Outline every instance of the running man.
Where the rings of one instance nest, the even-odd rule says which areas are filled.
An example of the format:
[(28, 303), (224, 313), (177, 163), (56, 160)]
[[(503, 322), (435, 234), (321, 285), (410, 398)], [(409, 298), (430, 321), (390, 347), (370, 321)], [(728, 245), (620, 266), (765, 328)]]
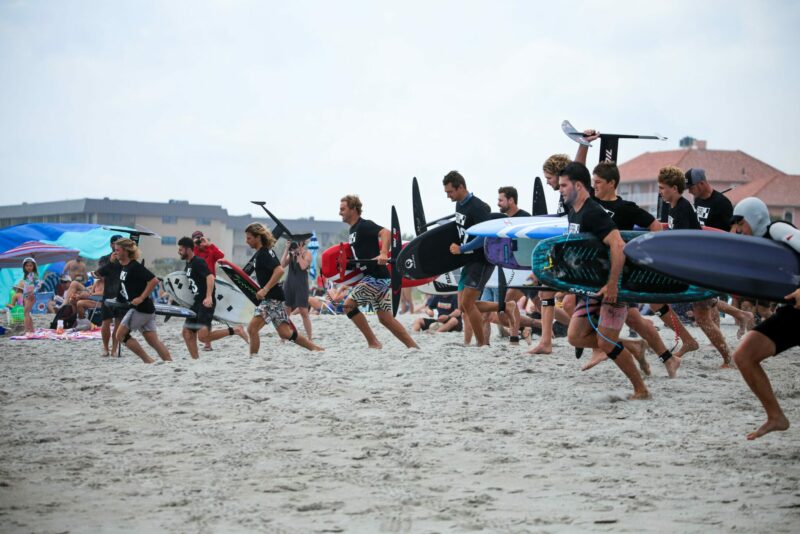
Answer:
[[(733, 355), (733, 360), (749, 387), (759, 400), (766, 411), (767, 421), (760, 427), (746, 436), (748, 440), (753, 440), (773, 431), (785, 431), (791, 425), (782, 410), (774, 393), (769, 379), (761, 365), (765, 359), (800, 345), (800, 288), (785, 297), (787, 303), (777, 308), (776, 312), (745, 335)], [(760, 236), (785, 243), (800, 254), (800, 231), (792, 225), (782, 221), (771, 223), (767, 207), (759, 198), (748, 197), (738, 203), (733, 212), (731, 232), (746, 235)]]
[(242, 337), (249, 344), (249, 340), (242, 326), (232, 327), (212, 331), (212, 321), (216, 303), (215, 286), (215, 278), (208, 267), (206, 261), (195, 255), (194, 250), (195, 243), (188, 237), (182, 237), (178, 242), (178, 253), (181, 259), (186, 261), (185, 271), (189, 281), (189, 286), (194, 296), (194, 302), (190, 310), (195, 312), (196, 318), (186, 318), (182, 331), (182, 335), (192, 359), (199, 359), (197, 340), (206, 343), (229, 336), (236, 335)]
[[(692, 205), (682, 196), (686, 183), (685, 175), (678, 167), (668, 166), (659, 170), (658, 181), (659, 193), (665, 202), (670, 205), (668, 224), (670, 229), (682, 229), (701, 230), (701, 226)], [(730, 352), (724, 337), (712, 314), (719, 314), (716, 305), (716, 298), (692, 303), (693, 314), (696, 322), (706, 336), (720, 353), (723, 359), (722, 368), (729, 368), (731, 361)]]
[(559, 188), (568, 210), (569, 233), (590, 232), (608, 246), (611, 263), (608, 282), (598, 291), (599, 299), (586, 297), (585, 303), (579, 298), (568, 329), (568, 340), (573, 347), (600, 348), (623, 372), (633, 385), (634, 391), (629, 400), (648, 399), (650, 395), (638, 370), (633, 355), (618, 338), (625, 321), (628, 307), (623, 303), (617, 303), (618, 287), (625, 259), (623, 252), (624, 242), (611, 217), (590, 197), (591, 181), (588, 169), (582, 163), (574, 162), (566, 166), (559, 175)]
[(408, 348), (419, 348), (410, 335), (393, 315), (392, 306), (391, 280), (387, 266), (391, 242), (391, 232), (372, 221), (362, 218), (362, 203), (357, 195), (347, 195), (340, 199), (339, 214), (343, 222), (349, 225), (349, 243), (355, 260), (367, 260), (358, 266), (365, 275), (349, 294), (344, 303), (344, 310), (348, 318), (354, 323), (364, 336), (370, 349), (382, 349), (381, 345), (368, 323), (367, 319), (360, 311), (359, 306), (370, 305), (375, 311), (380, 323)]
[(166, 346), (158, 339), (155, 318), (155, 306), (150, 296), (158, 283), (158, 278), (138, 261), (140, 254), (138, 247), (134, 241), (122, 238), (117, 240), (114, 244), (117, 259), (121, 267), (118, 301), (130, 304), (131, 308), (127, 310), (116, 331), (116, 339), (141, 358), (143, 362), (150, 364), (156, 361), (147, 354), (139, 343), (131, 335), (131, 331), (139, 331), (150, 346), (156, 350), (160, 358), (165, 361), (173, 361)]
[(273, 249), (276, 240), (269, 230), (260, 223), (251, 223), (245, 230), (245, 241), (256, 252), (250, 261), (256, 276), (256, 281), (260, 289), (255, 293), (260, 302), (255, 311), (255, 315), (249, 324), (247, 330), (249, 337), (251, 356), (256, 356), (260, 347), (259, 332), (268, 321), (272, 323), (281, 338), (295, 343), (309, 350), (318, 351), (324, 350), (298, 333), (287, 313), (284, 304), (285, 299), (282, 287), (279, 283), (284, 272)]
[(483, 237), (476, 237), (469, 241), (466, 229), (490, 218), (490, 209), (488, 205), (468, 191), (463, 176), (456, 171), (451, 171), (443, 179), (444, 192), (451, 201), (456, 203), (455, 219), (461, 243), (452, 243), (449, 248), (451, 255), (469, 254), (469, 261), (462, 267), (458, 295), (459, 308), (464, 318), (465, 342), (470, 342), (469, 334), (474, 332), (477, 346), (487, 346), (489, 342), (482, 315), (476, 304), (495, 267), (487, 262), (483, 248)]

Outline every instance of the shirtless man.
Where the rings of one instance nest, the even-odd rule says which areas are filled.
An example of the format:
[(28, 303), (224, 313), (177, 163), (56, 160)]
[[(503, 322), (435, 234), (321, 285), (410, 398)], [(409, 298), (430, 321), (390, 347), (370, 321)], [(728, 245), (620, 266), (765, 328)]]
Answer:
[(79, 256), (73, 260), (68, 261), (65, 265), (62, 274), (69, 277), (70, 281), (75, 281), (83, 283), (87, 280), (87, 267), (85, 261), (82, 257)]
[(383, 347), (373, 332), (366, 318), (358, 307), (365, 305), (371, 305), (375, 311), (380, 323), (408, 348), (419, 348), (410, 335), (393, 315), (392, 307), (391, 281), (387, 266), (391, 242), (391, 232), (372, 221), (362, 218), (362, 203), (357, 195), (347, 195), (340, 200), (339, 214), (344, 222), (349, 225), (349, 242), (355, 259), (372, 260), (359, 265), (365, 275), (351, 291), (344, 304), (345, 313), (365, 337), (369, 348), (379, 349)]
[[(764, 360), (800, 344), (800, 288), (785, 297), (787, 303), (779, 307), (775, 313), (746, 334), (733, 355), (733, 360), (747, 384), (762, 404), (767, 414), (767, 421), (760, 427), (746, 436), (748, 440), (754, 440), (770, 432), (787, 430), (791, 424), (783, 412), (773, 391), (770, 381), (761, 365)], [(731, 232), (747, 235), (761, 236), (785, 243), (800, 254), (800, 230), (785, 222), (770, 223), (770, 218), (766, 205), (758, 198), (748, 197), (739, 202), (733, 212)]]
[(617, 303), (618, 285), (625, 259), (623, 252), (624, 242), (611, 217), (590, 197), (591, 181), (588, 169), (581, 163), (573, 162), (566, 166), (559, 174), (559, 188), (568, 210), (569, 233), (590, 232), (608, 246), (611, 263), (608, 282), (598, 291), (599, 298), (587, 298), (581, 305), (580, 299), (570, 322), (568, 337), (570, 344), (576, 347), (599, 348), (623, 371), (633, 385), (634, 391), (629, 400), (647, 399), (650, 395), (638, 370), (633, 356), (619, 340), (619, 333), (625, 322), (628, 306)]
[[(659, 171), (658, 180), (659, 194), (670, 206), (668, 222), (670, 230), (675, 229), (683, 229), (702, 230), (694, 210), (690, 203), (682, 196), (686, 182), (684, 174), (679, 168), (672, 166), (666, 166)], [(716, 299), (707, 299), (709, 300), (691, 303), (695, 320), (706, 336), (720, 353), (723, 359), (722, 368), (729, 368), (731, 360), (730, 352), (724, 337), (712, 315), (719, 313), (716, 306)]]

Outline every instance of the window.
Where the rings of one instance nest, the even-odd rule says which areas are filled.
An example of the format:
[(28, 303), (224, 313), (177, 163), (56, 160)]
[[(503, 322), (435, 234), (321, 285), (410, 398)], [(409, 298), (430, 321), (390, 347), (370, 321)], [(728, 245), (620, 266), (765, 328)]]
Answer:
[(174, 216), (162, 216), (162, 223), (167, 224), (177, 224), (178, 220), (178, 218)]
[(211, 224), (211, 219), (207, 218), (197, 218), (196, 221), (196, 225), (210, 226)]
[(787, 210), (784, 215), (784, 220), (789, 223), (793, 223), (793, 212)]
[(174, 236), (162, 236), (161, 239), (161, 244), (164, 245), (176, 245), (178, 239)]

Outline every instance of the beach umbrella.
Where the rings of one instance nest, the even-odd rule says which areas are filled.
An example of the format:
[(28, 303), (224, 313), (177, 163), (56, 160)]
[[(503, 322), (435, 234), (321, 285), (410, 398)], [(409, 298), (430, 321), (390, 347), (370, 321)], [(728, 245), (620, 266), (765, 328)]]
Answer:
[(71, 260), (75, 258), (80, 254), (78, 250), (59, 246), (46, 244), (36, 241), (28, 241), (18, 246), (6, 251), (0, 255), (0, 268), (21, 268), (23, 258), (32, 257), (39, 265)]

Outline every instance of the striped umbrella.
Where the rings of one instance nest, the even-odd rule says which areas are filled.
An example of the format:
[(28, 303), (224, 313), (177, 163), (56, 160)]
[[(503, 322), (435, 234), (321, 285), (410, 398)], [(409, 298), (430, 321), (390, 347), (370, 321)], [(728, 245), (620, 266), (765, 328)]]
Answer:
[(0, 268), (21, 268), (23, 259), (31, 256), (39, 265), (71, 260), (78, 256), (80, 252), (77, 250), (43, 243), (36, 241), (29, 241), (0, 254)]

